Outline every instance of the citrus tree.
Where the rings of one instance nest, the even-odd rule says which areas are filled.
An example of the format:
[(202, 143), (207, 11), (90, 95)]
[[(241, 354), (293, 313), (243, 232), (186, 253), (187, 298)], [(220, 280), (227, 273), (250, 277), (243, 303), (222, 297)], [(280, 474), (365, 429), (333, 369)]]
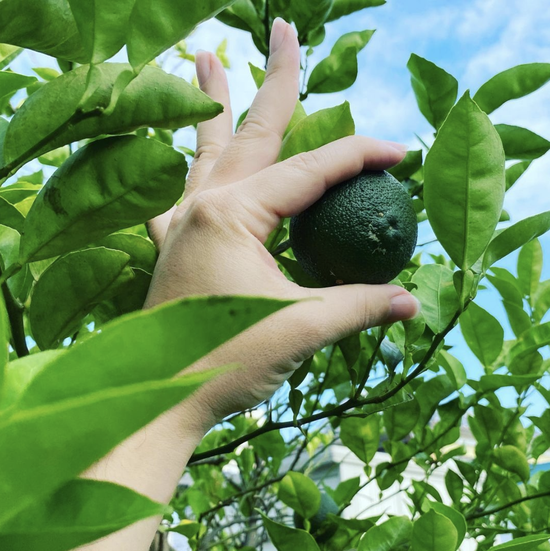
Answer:
[[(78, 0), (0, 0), (0, 283), (0, 549), (62, 551), (90, 542), (149, 516), (164, 514), (157, 544), (171, 531), (186, 535), (193, 550), (256, 550), (269, 539), (278, 550), (337, 551), (354, 550), (456, 551), (465, 538), (475, 539), (478, 550), (550, 550), (550, 473), (531, 469), (550, 446), (550, 414), (525, 417), (534, 392), (550, 403), (547, 360), (540, 351), (550, 344), (550, 281), (541, 281), (542, 249), (537, 238), (550, 229), (550, 211), (500, 227), (510, 217), (501, 209), (505, 195), (531, 163), (550, 149), (550, 142), (522, 127), (492, 123), (488, 115), (504, 103), (527, 95), (550, 81), (550, 64), (534, 63), (510, 68), (459, 99), (457, 79), (435, 64), (412, 53), (408, 66), (419, 109), (434, 128), (434, 138), (390, 171), (411, 195), (419, 225), (431, 227), (445, 254), (428, 256), (419, 250), (394, 282), (410, 290), (423, 303), (421, 317), (356, 334), (315, 353), (268, 403), (226, 419), (207, 435), (189, 463), (186, 476), (192, 483), (179, 486), (169, 508), (111, 483), (79, 479), (79, 474), (124, 439), (187, 396), (218, 371), (172, 379), (177, 372), (288, 303), (255, 297), (190, 298), (145, 312), (141, 311), (158, 255), (144, 222), (170, 208), (183, 194), (190, 150), (178, 146), (177, 130), (217, 116), (222, 108), (187, 81), (164, 71), (156, 59), (167, 50), (191, 63), (195, 59), (183, 40), (200, 23), (212, 17), (249, 33), (259, 51), (267, 57), (270, 26), (277, 15), (295, 23), (303, 50), (303, 88), (280, 152), (280, 161), (354, 133), (355, 129), (348, 102), (307, 114), (308, 96), (346, 90), (358, 76), (358, 56), (375, 31), (362, 29), (340, 36), (327, 57), (308, 70), (307, 60), (325, 38), (325, 26), (343, 16), (383, 4), (385, 0), (205, 0), (121, 0), (114, 2)], [(349, 519), (344, 513), (354, 497), (368, 484), (403, 493), (410, 515)], [(336, 440), (364, 462), (364, 477), (346, 480), (333, 489), (311, 479), (317, 460)], [(287, 277), (304, 286), (317, 286), (295, 259), (287, 237), (289, 221), (284, 220), (264, 244)], [(445, 343), (451, 331), (459, 331), (484, 370), (479, 378), (469, 378), (457, 351)], [(42, 52), (58, 60), (28, 76), (10, 71), (10, 64), (27, 49)], [(476, 303), (476, 292), (489, 284), (501, 296), (508, 320), (499, 320)], [(459, 430), (467, 423), (476, 439), (474, 457), (466, 457)], [(429, 482), (435, 469), (445, 466), (448, 499)], [(520, 248), (516, 274), (494, 264)], [(408, 481), (402, 474), (411, 461), (423, 468), (423, 479)], [(369, 465), (379, 448), (392, 458), (373, 469)], [(516, 406), (504, 408), (499, 388), (514, 394)], [(129, 63), (107, 62), (125, 45)], [(265, 71), (251, 65), (251, 78), (261, 87)], [(495, 543), (499, 533), (512, 534), (514, 541), (500, 546)], [(511, 327), (513, 338), (505, 341), (503, 325)], [(223, 44), (217, 53), (226, 61)]]

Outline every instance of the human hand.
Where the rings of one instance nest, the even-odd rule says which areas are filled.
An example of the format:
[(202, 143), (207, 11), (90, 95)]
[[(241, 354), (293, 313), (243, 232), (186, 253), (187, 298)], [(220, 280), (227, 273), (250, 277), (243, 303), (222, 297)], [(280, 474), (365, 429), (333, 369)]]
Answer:
[(275, 20), (271, 37), (271, 53), (264, 85), (260, 89), (243, 124), (234, 136), (226, 75), (216, 56), (201, 51), (197, 56), (197, 72), (202, 91), (224, 105), (225, 111), (216, 118), (198, 125), (196, 156), (187, 181), (185, 198), (180, 206), (150, 222), (152, 237), (161, 250), (146, 305), (152, 307), (168, 300), (195, 295), (255, 295), (300, 301), (266, 319), (216, 350), (187, 370), (196, 370), (238, 362), (244, 369), (221, 376), (202, 387), (192, 398), (207, 428), (228, 414), (253, 406), (270, 397), (304, 360), (325, 345), (372, 326), (413, 317), (419, 309), (417, 301), (404, 289), (389, 285), (350, 285), (321, 289), (303, 288), (286, 279), (263, 244), (281, 218), (296, 215), (320, 198), (328, 188), (356, 175), (364, 169), (383, 169), (400, 162), (405, 152), (398, 144), (357, 136), (342, 139), (320, 148), (276, 164), (284, 132), (294, 110), (298, 95), (300, 55), (298, 41), (292, 28), (282, 20)]

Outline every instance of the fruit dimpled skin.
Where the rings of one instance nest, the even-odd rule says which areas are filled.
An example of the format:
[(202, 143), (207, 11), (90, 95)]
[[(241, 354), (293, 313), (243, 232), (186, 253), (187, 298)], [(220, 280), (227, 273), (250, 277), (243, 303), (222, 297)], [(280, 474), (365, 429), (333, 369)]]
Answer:
[(304, 270), (323, 286), (352, 283), (379, 284), (387, 283), (396, 277), (406, 265), (414, 253), (418, 233), (417, 220), (410, 196), (398, 180), (385, 171), (364, 171), (355, 177), (328, 190), (323, 197), (300, 214), (292, 218), (290, 224), (290, 241), (295, 257)]

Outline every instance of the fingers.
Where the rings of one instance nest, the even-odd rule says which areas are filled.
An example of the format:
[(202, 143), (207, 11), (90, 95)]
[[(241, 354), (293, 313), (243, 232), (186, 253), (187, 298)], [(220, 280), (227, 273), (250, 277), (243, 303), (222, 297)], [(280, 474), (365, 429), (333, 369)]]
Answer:
[(272, 27), (269, 62), (264, 83), (258, 92), (246, 118), (230, 145), (213, 170), (212, 177), (222, 184), (234, 182), (252, 175), (275, 162), (279, 153), (283, 135), (295, 109), (299, 91), (300, 53), (297, 37), (293, 28), (278, 17)]
[(148, 232), (150, 237), (159, 251), (165, 240), (168, 229), (173, 215), (176, 210), (176, 206), (173, 206), (170, 210), (148, 221), (147, 226)]
[(351, 136), (333, 142), (313, 151), (298, 155), (276, 165), (271, 166), (254, 176), (230, 186), (232, 193), (246, 208), (247, 215), (241, 220), (252, 233), (263, 242), (281, 218), (293, 216), (303, 211), (321, 197), (328, 188), (358, 174), (365, 169), (380, 170), (396, 164), (404, 158), (406, 152), (397, 144), (360, 136)]
[(232, 125), (232, 116), (228, 84), (224, 68), (216, 56), (208, 52), (198, 51), (196, 55), (196, 66), (197, 76), (201, 90), (214, 100), (222, 104), (224, 108), (223, 112), (213, 119), (197, 124), (197, 144), (195, 157), (186, 188), (188, 193), (193, 191), (200, 184), (202, 189), (208, 189), (202, 185), (206, 183), (208, 176), (218, 158), (230, 142), (233, 136)]
[(311, 322), (319, 324), (322, 329), (322, 339), (331, 343), (351, 334), (357, 333), (368, 328), (415, 317), (420, 311), (420, 303), (409, 292), (402, 288), (394, 285), (346, 285), (339, 287), (333, 287), (321, 289), (310, 289), (311, 297), (320, 296), (323, 301), (312, 301), (306, 307), (307, 315), (311, 316)]

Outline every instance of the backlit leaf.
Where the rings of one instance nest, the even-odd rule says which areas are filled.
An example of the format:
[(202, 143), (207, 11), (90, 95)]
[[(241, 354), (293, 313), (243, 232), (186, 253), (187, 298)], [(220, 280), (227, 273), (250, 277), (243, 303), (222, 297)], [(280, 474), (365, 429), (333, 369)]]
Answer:
[(321, 502), (321, 494), (315, 483), (308, 477), (300, 473), (290, 471), (284, 477), (279, 484), (278, 497), (282, 502), (304, 518), (310, 518), (317, 513)]
[(380, 6), (386, 3), (386, 0), (334, 0), (332, 8), (327, 20), (328, 21), (332, 21), (366, 8)]
[(494, 127), (501, 138), (507, 160), (512, 160), (531, 161), (545, 154), (550, 148), (550, 142), (544, 138), (527, 129), (520, 127), (503, 124), (499, 124)]
[(432, 509), (424, 514), (415, 522), (413, 527), (411, 551), (456, 551), (458, 544), (458, 536), (457, 531), (453, 523), (446, 517), (438, 513)]
[(395, 516), (380, 524), (373, 527), (367, 531), (361, 539), (358, 551), (391, 551), (401, 545), (406, 544), (410, 541), (413, 525), (410, 519), (404, 516)]
[(467, 91), (449, 114), (426, 158), (425, 165), (424, 202), (430, 223), (437, 237), (453, 261), (464, 271), (472, 267), (483, 253), (492, 237), (500, 216), (505, 192), (504, 156), (499, 138), (491, 122), (470, 98)]
[(340, 436), (343, 444), (351, 450), (362, 461), (367, 464), (371, 461), (379, 446), (380, 430), (380, 417), (375, 414), (364, 418), (351, 417), (342, 419), (340, 427)]
[(273, 521), (260, 512), (265, 527), (273, 544), (278, 551), (296, 551), (298, 548), (301, 551), (320, 551), (318, 546), (313, 537), (308, 532), (290, 527)]

